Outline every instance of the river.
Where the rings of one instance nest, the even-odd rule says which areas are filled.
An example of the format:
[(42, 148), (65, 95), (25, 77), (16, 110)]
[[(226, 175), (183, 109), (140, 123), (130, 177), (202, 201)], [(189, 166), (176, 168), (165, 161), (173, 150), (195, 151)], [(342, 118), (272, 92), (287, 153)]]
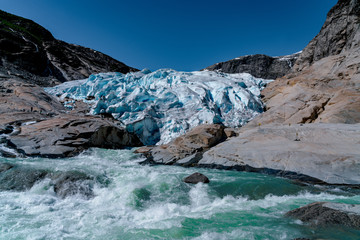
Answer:
[[(0, 163), (13, 163), (23, 168), (40, 169), (52, 172), (75, 171), (85, 173), (95, 179), (89, 186), (93, 189), (93, 196), (89, 197), (79, 194), (61, 198), (55, 193), (52, 181), (48, 178), (43, 179), (26, 191), (12, 191), (6, 190), (0, 192), (0, 239), (6, 240), (19, 239), (148, 239), (291, 239), (300, 237), (314, 239), (359, 239), (360, 231), (340, 227), (318, 228), (307, 225), (298, 220), (286, 218), (284, 214), (288, 211), (315, 201), (325, 201), (360, 204), (359, 191), (329, 187), (298, 184), (286, 179), (261, 174), (210, 169), (185, 168), (174, 166), (158, 166), (140, 165), (141, 158), (130, 150), (118, 150), (90, 149), (76, 157), (64, 159), (30, 158), (0, 158)], [(184, 183), (181, 179), (197, 171), (203, 173), (211, 180), (210, 184), (191, 185)]]

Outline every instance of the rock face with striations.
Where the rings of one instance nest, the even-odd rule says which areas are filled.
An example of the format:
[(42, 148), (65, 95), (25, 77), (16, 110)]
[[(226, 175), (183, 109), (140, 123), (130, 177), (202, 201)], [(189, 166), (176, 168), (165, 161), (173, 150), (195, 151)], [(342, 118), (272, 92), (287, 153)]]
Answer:
[(360, 150), (356, 145), (360, 140), (360, 124), (312, 124), (296, 125), (294, 124), (290, 126), (278, 125), (271, 125), (261, 126), (254, 128), (242, 128), (239, 133), (239, 136), (224, 142), (212, 148), (208, 151), (204, 153), (202, 159), (198, 161), (197, 165), (208, 167), (216, 167), (255, 172), (268, 173), (290, 178), (306, 182), (322, 184), (344, 184), (360, 186)]
[(291, 55), (276, 57), (272, 57), (265, 55), (261, 54), (242, 56), (225, 62), (217, 63), (204, 69), (206, 70), (215, 71), (219, 71), (227, 73), (248, 73), (254, 76), (259, 78), (270, 79), (275, 79), (283, 76), (289, 73), (298, 57), (301, 53), (296, 53)]
[(360, 5), (358, 0), (339, 0), (337, 4), (329, 12), (326, 20), (318, 35), (310, 42), (299, 57), (294, 67), (294, 71), (297, 72), (309, 66), (313, 63), (323, 58), (336, 55), (347, 52), (359, 47), (360, 41)]
[(55, 39), (49, 31), (34, 22), (30, 20), (13, 15), (0, 10), (0, 78), (19, 77), (25, 81), (43, 86), (49, 86), (57, 83), (71, 80), (87, 78), (90, 74), (100, 72), (117, 72), (126, 73), (132, 71), (137, 71), (137, 69), (132, 68), (100, 52), (91, 49), (68, 43)]

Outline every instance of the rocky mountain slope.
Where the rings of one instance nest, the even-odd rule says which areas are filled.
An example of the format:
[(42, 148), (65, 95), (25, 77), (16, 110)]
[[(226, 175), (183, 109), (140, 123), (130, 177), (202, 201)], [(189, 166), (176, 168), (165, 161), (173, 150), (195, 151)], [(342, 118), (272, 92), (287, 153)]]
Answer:
[(0, 152), (2, 156), (13, 157), (20, 153), (25, 155), (55, 157), (64, 157), (74, 155), (87, 148), (92, 147), (117, 148), (142, 145), (138, 138), (121, 127), (118, 122), (113, 119), (107, 119), (102, 116), (88, 116), (89, 108), (86, 104), (78, 101), (74, 102), (75, 107), (73, 111), (66, 109), (61, 102), (44, 91), (43, 86), (50, 86), (66, 81), (85, 78), (94, 73), (114, 71), (125, 73), (136, 70), (104, 54), (91, 49), (71, 44), (55, 39), (49, 31), (30, 20), (0, 11), (0, 146)]
[(296, 62), (293, 69), (290, 74), (271, 83), (262, 93), (267, 107), (267, 111), (253, 122), (253, 125), (269, 123), (310, 123), (314, 122), (341, 123), (356, 123), (360, 122), (360, 31), (360, 3), (356, 0), (340, 0), (329, 12), (325, 23), (320, 32), (308, 45), (303, 51)]
[(277, 57), (273, 57), (261, 54), (243, 56), (224, 62), (217, 63), (206, 68), (204, 70), (225, 72), (226, 73), (248, 73), (254, 76), (259, 78), (270, 79), (275, 79), (283, 76), (289, 73), (298, 57), (301, 53), (297, 53), (290, 55)]
[(125, 73), (132, 71), (137, 71), (137, 69), (132, 68), (100, 52), (91, 49), (68, 43), (55, 39), (50, 32), (41, 26), (30, 20), (13, 15), (0, 10), (0, 78), (18, 77), (28, 82), (35, 83), (42, 86), (50, 86), (62, 82), (77, 79), (82, 79), (88, 77), (91, 73), (115, 71)]

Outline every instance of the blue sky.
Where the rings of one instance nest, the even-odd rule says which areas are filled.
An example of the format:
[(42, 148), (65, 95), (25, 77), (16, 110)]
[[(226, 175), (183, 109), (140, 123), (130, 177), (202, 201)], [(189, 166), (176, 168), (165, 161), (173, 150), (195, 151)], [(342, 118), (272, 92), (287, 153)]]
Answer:
[(89, 47), (107, 54), (129, 65), (140, 69), (147, 68), (154, 70), (161, 68), (171, 68), (185, 71), (198, 70), (218, 62), (227, 60), (244, 55), (261, 53), (273, 56), (290, 54), (302, 50), (319, 31), (325, 20), (327, 12), (336, 4), (337, 0), (303, 0), (299, 1), (285, 0), (188, 0), (133, 0), (129, 1), (89, 0), (0, 0), (0, 9), (24, 17), (32, 19), (52, 32), (55, 37), (64, 41)]

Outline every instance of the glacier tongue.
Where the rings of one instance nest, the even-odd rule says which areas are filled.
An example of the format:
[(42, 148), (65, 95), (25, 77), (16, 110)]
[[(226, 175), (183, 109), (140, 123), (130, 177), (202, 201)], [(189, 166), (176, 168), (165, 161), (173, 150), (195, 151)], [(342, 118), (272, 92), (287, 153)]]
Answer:
[(91, 114), (110, 113), (117, 119), (124, 123), (129, 131), (136, 132), (145, 145), (166, 143), (190, 129), (198, 125), (208, 123), (222, 123), (226, 126), (233, 127), (241, 126), (263, 111), (263, 104), (259, 97), (260, 91), (269, 80), (256, 78), (247, 73), (231, 74), (210, 71), (180, 72), (170, 69), (161, 69), (154, 72), (146, 69), (139, 72), (125, 74), (117, 73), (103, 73), (92, 75), (86, 80), (81, 80), (62, 84), (45, 90), (54, 95), (86, 101), (92, 103)]

